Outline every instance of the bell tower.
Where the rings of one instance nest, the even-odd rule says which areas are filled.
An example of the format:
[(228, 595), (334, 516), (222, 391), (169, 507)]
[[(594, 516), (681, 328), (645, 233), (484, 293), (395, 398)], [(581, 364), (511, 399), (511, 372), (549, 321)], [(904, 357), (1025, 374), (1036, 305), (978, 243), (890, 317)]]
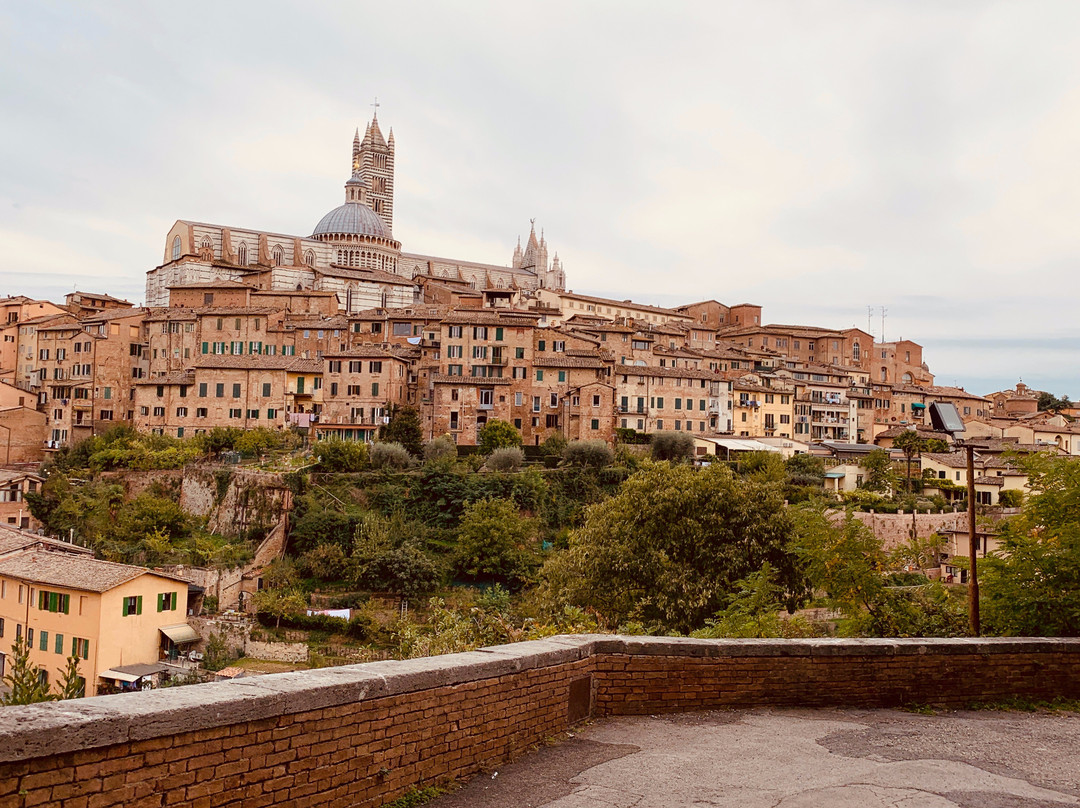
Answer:
[(388, 233), (392, 236), (393, 216), (395, 144), (393, 130), (390, 130), (388, 139), (384, 139), (377, 118), (378, 103), (376, 99), (374, 106), (376, 110), (363, 138), (358, 145), (354, 139), (354, 170), (367, 187), (366, 202), (382, 221)]

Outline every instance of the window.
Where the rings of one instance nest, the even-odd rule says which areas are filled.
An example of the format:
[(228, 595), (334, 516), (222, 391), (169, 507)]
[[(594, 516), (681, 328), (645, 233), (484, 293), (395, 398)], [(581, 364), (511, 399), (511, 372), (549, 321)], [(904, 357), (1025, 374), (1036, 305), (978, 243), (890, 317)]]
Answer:
[(196, 408), (196, 418), (206, 418), (208, 413), (207, 408)]
[(276, 409), (267, 409), (267, 419), (272, 420), (276, 418)]
[(592, 419), (591, 422), (591, 429), (595, 431), (599, 429), (599, 420), (597, 419)]
[(57, 613), (69, 614), (70, 604), (70, 595), (41, 590), (38, 591), (38, 606), (39, 610)]
[(177, 592), (168, 592), (166, 593), (159, 593), (157, 597), (158, 612), (167, 611), (175, 611), (177, 608)]
[(516, 392), (514, 395), (514, 400), (515, 406), (523, 406), (523, 392)]
[(185, 407), (178, 407), (176, 411), (177, 417), (186, 417), (188, 414), (188, 409)]
[(544, 375), (544, 374), (543, 370), (536, 370), (536, 381), (543, 381)]
[(262, 397), (269, 397), (271, 394), (271, 383), (264, 382), (262, 385)]
[(382, 373), (382, 361), (369, 361), (368, 368), (369, 373)]
[(544, 352), (546, 349), (546, 340), (539, 340), (537, 344), (537, 350), (540, 352)]
[(157, 406), (153, 408), (153, 415), (159, 417), (163, 417), (165, 414), (165, 408), (162, 406)]
[[(90, 643), (88, 639), (76, 638), (72, 638), (72, 655), (76, 656), (84, 660), (88, 659), (90, 647)], [(137, 596), (141, 607), (142, 596)]]
[(243, 410), (239, 408), (230, 408), (228, 417), (234, 419), (239, 419), (243, 417)]
[(123, 616), (138, 615), (142, 613), (142, 605), (143, 597), (140, 595), (136, 596), (129, 596), (124, 598), (122, 604), (122, 612)]
[(488, 328), (485, 326), (473, 326), (473, 339), (479, 339), (484, 340), (488, 339)]
[(371, 396), (379, 396), (379, 383), (373, 382), (371, 386)]
[(458, 325), (459, 326), (448, 326), (448, 338), (460, 338), (462, 335), (462, 326)]
[(101, 410), (99, 414), (101, 420), (113, 420), (113, 410)]
[(410, 323), (392, 323), (392, 332), (393, 336), (402, 336), (409, 337), (412, 333), (412, 328)]
[(564, 371), (558, 371), (558, 381), (561, 382), (565, 382), (566, 380), (566, 372)]
[(495, 341), (504, 341), (504, 328), (498, 326), (495, 330)]
[(42, 629), (39, 633), (39, 651), (48, 651), (48, 631)]
[(215, 397), (219, 398), (223, 398), (225, 394), (225, 387), (224, 383), (217, 383), (215, 387)]
[(241, 394), (241, 383), (234, 383), (232, 386), (232, 399), (240, 398)]
[(178, 234), (174, 239), (172, 245), (172, 261), (178, 260), (181, 256), (182, 245), (181, 238)]
[(540, 412), (541, 406), (541, 400), (540, 396), (533, 396), (532, 405), (532, 412)]

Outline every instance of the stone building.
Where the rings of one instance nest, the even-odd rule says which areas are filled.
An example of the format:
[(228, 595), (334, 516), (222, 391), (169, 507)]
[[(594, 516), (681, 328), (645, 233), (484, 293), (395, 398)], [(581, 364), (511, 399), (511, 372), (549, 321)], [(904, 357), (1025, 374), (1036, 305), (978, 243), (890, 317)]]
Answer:
[(322, 404), (315, 433), (321, 438), (335, 437), (347, 440), (372, 440), (377, 436), (378, 428), (388, 422), (387, 406), (411, 404), (415, 395), (412, 384), (412, 355), (408, 352), (386, 346), (364, 346), (344, 352), (327, 354), (324, 358)]

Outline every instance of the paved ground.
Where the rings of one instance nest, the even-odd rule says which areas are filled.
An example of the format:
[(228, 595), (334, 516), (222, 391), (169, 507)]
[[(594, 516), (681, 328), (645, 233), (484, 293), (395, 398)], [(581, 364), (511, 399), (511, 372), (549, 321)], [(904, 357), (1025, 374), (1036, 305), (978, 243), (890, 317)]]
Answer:
[(721, 806), (735, 808), (954, 808), (1056, 808), (1080, 805), (1080, 713), (953, 712), (930, 716), (885, 710), (743, 710), (663, 716), (626, 717), (602, 720), (495, 772), (478, 776), (462, 789), (428, 804), (434, 808), (540, 808), (667, 808), (671, 806)]

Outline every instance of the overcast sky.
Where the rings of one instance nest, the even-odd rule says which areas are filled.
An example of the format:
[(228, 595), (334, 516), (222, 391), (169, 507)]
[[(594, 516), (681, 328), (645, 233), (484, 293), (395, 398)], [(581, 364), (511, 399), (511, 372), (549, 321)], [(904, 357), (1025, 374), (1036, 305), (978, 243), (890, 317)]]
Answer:
[(546, 2), (540, 3), (38, 2), (0, 6), (0, 293), (58, 298), (75, 286), (143, 301), (144, 272), (163, 261), (165, 233), (178, 217), (307, 236), (324, 213), (342, 202), (353, 131), (370, 117), (376, 95), (384, 134), (393, 126), (398, 145), (394, 233), (406, 250), (505, 265), (533, 216), (563, 260), (573, 290), (668, 305), (702, 299), (762, 304), (766, 322), (868, 327), (881, 337), (880, 307), (886, 306), (885, 337), (919, 340), (939, 381), (986, 393), (1017, 382), (1080, 398), (1080, 2), (884, 2)]

